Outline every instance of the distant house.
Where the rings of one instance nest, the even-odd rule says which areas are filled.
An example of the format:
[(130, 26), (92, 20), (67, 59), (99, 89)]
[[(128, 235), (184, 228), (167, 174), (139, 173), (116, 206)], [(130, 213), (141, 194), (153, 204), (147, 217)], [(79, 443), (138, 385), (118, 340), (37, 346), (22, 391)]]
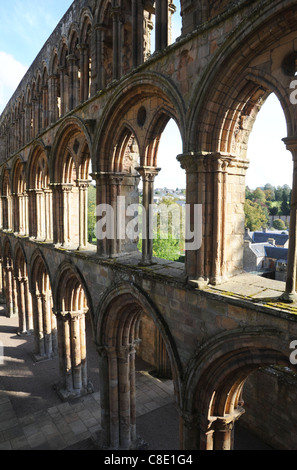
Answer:
[(244, 268), (245, 272), (252, 272), (257, 273), (260, 275), (268, 275), (273, 277), (277, 280), (285, 281), (286, 280), (288, 248), (279, 247), (274, 245), (274, 241), (270, 239), (271, 241), (267, 243), (253, 243), (249, 240), (245, 240), (243, 256)]
[(288, 248), (288, 244), (289, 236), (287, 232), (285, 231), (277, 232), (279, 231), (271, 231), (269, 232), (265, 231), (259, 232), (253, 232), (252, 239), (252, 243), (267, 243), (271, 241), (271, 240), (275, 240), (274, 241), (275, 246), (284, 248)]
[(244, 270), (247, 272), (263, 272), (265, 269), (265, 260), (266, 254), (265, 249), (266, 243), (253, 243), (249, 240), (245, 240), (243, 254), (243, 260)]
[(288, 252), (288, 248), (281, 248), (274, 246), (265, 246), (266, 256), (266, 266), (271, 270), (275, 271), (275, 280), (285, 281), (286, 279), (287, 268)]

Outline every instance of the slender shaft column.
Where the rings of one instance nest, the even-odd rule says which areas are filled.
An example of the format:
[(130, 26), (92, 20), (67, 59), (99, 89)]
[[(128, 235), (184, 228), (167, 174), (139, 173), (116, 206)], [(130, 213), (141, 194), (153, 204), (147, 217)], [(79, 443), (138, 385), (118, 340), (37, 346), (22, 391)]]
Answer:
[(36, 293), (35, 295), (36, 301), (36, 305), (37, 325), (38, 329), (36, 332), (38, 340), (38, 349), (37, 356), (44, 358), (45, 356), (45, 344), (44, 337), (43, 316), (42, 293)]
[(77, 180), (77, 184), (79, 189), (79, 249), (82, 249), (86, 247), (88, 242), (88, 194), (89, 180)]
[(287, 273), (286, 288), (285, 292), (282, 296), (282, 299), (288, 302), (297, 302), (296, 286), (297, 274), (297, 137), (283, 139), (288, 150), (292, 153), (293, 161), (293, 177), (291, 199), (290, 220), (289, 239), (288, 256)]
[(113, 7), (111, 13), (112, 18), (113, 22), (113, 79), (119, 79), (121, 75), (121, 34), (120, 11), (119, 7)]
[(144, 40), (144, 34), (143, 29), (144, 15), (143, 2), (138, 0), (132, 0), (132, 63), (134, 67), (139, 65), (143, 63), (144, 57), (143, 58), (144, 48), (143, 42)]
[(32, 297), (31, 293), (29, 289), (29, 285), (28, 280), (29, 279), (25, 278), (25, 301), (27, 312), (27, 317), (28, 327), (27, 327), (29, 332), (33, 332), (34, 330), (33, 308), (32, 301)]
[(110, 411), (109, 388), (109, 372), (108, 355), (108, 351), (106, 347), (97, 345), (96, 349), (98, 353), (99, 365), (99, 378), (100, 398), (101, 414), (102, 440), (101, 445), (106, 448), (110, 446)]
[(60, 75), (60, 86), (61, 102), (60, 107), (61, 105), (61, 114), (62, 116), (68, 113), (69, 109), (69, 98), (68, 94), (69, 80), (66, 67), (62, 67), (59, 69)]
[(45, 85), (42, 89), (42, 128), (45, 129), (48, 125), (48, 87), (46, 86)]
[(232, 414), (221, 417), (217, 417), (213, 424), (214, 434), (214, 443), (213, 450), (233, 450), (234, 444), (234, 426), (236, 421), (244, 414), (245, 410), (240, 406), (235, 409)]
[(144, 212), (142, 216), (142, 264), (151, 264), (152, 260), (153, 248), (153, 235), (152, 231), (153, 227), (152, 212), (153, 199), (154, 191), (154, 180), (161, 168), (147, 167), (143, 166), (135, 169), (140, 173), (143, 183), (143, 210)]
[(19, 277), (17, 281), (18, 291), (18, 302), (19, 324), (19, 334), (23, 334), (27, 333), (28, 330), (26, 310), (25, 288), (25, 278), (21, 277)]
[(62, 399), (73, 398), (93, 392), (92, 384), (87, 380), (85, 325), (85, 311), (77, 312), (54, 312), (57, 317), (58, 335), (58, 344), (60, 367), (61, 383), (56, 385), (57, 392)]
[(129, 359), (130, 367), (129, 371), (130, 391), (130, 432), (131, 446), (133, 449), (137, 441), (136, 422), (136, 390), (135, 361), (136, 351), (135, 346), (131, 345)]
[(158, 51), (162, 50), (168, 46), (168, 4), (167, 0), (156, 0), (156, 37), (155, 35), (156, 50)]
[(45, 355), (50, 359), (53, 355), (52, 330), (52, 326), (51, 317), (52, 314), (48, 297), (44, 292), (42, 295), (42, 307), (44, 322), (44, 335), (45, 351)]
[(129, 450), (131, 445), (130, 422), (131, 415), (130, 404), (131, 406), (130, 397), (130, 385), (129, 362), (129, 349), (126, 347), (122, 347), (118, 353), (119, 386), (119, 415), (119, 421), (120, 447), (124, 449)]
[(78, 69), (77, 59), (75, 55), (76, 54), (70, 54), (67, 58), (69, 65), (69, 91), (68, 89), (69, 95), (69, 106), (70, 110), (75, 108), (78, 104), (79, 100), (79, 90)]
[(87, 100), (89, 96), (89, 58), (88, 49), (87, 45), (83, 44), (82, 43), (79, 47), (80, 53), (80, 68), (81, 72), (80, 83), (80, 102), (83, 102)]
[(118, 366), (118, 360), (115, 348), (108, 348), (108, 363), (109, 369), (108, 373), (109, 377), (109, 399), (110, 421), (110, 447), (115, 449), (119, 448), (120, 444), (119, 421), (119, 389)]
[(60, 190), (61, 188), (62, 196), (62, 217), (63, 221), (62, 238), (62, 245), (65, 246), (69, 245), (71, 240), (70, 231), (71, 212), (72, 210), (70, 200), (70, 196), (73, 186), (72, 184), (62, 184)]
[(0, 257), (0, 304), (5, 304), (5, 285), (4, 272), (3, 263), (3, 259), (4, 258)]
[(58, 89), (57, 91), (58, 85), (58, 79), (56, 75), (51, 75), (49, 78), (48, 82), (48, 86), (49, 90), (48, 89), (49, 97), (48, 99), (49, 103), (49, 109), (48, 113), (49, 117), (49, 124), (55, 123), (58, 118)]
[(81, 344), (80, 325), (80, 321), (79, 314), (72, 314), (70, 324), (71, 343), (72, 359), (72, 365), (73, 385), (73, 389), (79, 393), (82, 388), (82, 381), (81, 358)]
[(105, 86), (106, 85), (105, 81), (104, 64), (104, 39), (105, 31), (106, 29), (104, 25), (100, 24), (99, 24), (95, 26), (96, 42), (96, 63), (97, 85), (97, 91), (98, 91), (102, 90)]
[(45, 229), (45, 241), (51, 242), (53, 240), (52, 219), (53, 214), (52, 213), (52, 191), (49, 189), (45, 188), (44, 190), (43, 188), (44, 198), (44, 209)]

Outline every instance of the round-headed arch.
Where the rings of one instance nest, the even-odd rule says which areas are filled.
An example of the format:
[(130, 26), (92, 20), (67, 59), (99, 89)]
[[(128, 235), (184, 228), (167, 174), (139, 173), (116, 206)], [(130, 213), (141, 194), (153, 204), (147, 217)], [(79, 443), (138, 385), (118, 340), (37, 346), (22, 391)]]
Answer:
[[(290, 16), (293, 12), (287, 12), (285, 6), (280, 6), (280, 10), (270, 13), (264, 9), (261, 15), (252, 18), (251, 22), (245, 21), (240, 24), (213, 56), (201, 80), (193, 90), (190, 102), (190, 108), (187, 140), (189, 147), (187, 151), (219, 152), (245, 158), (248, 139), (255, 119), (262, 105), (270, 93), (274, 92), (279, 99), (285, 115), (287, 123), (288, 135), (294, 135), (296, 126), (296, 120), (289, 101), (291, 77), (286, 76), (282, 69), (282, 59), (292, 51), (293, 43), (287, 42), (287, 51), (284, 47), (273, 56), (273, 48), (277, 48), (280, 39), (292, 33), (292, 26), (290, 22)], [(259, 65), (259, 57), (271, 54), (265, 68)], [(284, 20), (281, 27), (278, 20), (280, 13)]]
[(156, 73), (144, 73), (128, 81), (124, 80), (121, 86), (106, 105), (96, 131), (93, 152), (95, 161), (91, 162), (95, 171), (115, 171), (119, 166), (116, 159), (111, 159), (115, 148), (120, 145), (120, 138), (128, 123), (131, 131), (138, 144), (140, 156), (140, 166), (153, 166), (156, 157), (157, 145), (161, 134), (169, 120), (173, 118), (177, 124), (183, 140), (185, 132), (185, 105), (182, 97), (173, 83)]
[(141, 314), (144, 312), (152, 319), (164, 342), (170, 362), (177, 402), (180, 400), (182, 369), (175, 343), (163, 318), (157, 308), (144, 292), (138, 287), (131, 283), (122, 283), (112, 287), (104, 296), (99, 306), (98, 311), (96, 331), (96, 341), (99, 346), (114, 348), (119, 348), (133, 344), (134, 340), (138, 339), (138, 329), (141, 318)]
[(53, 284), (51, 274), (46, 260), (42, 252), (37, 248), (33, 253), (30, 259), (29, 266), (29, 280), (31, 291), (40, 293), (47, 292), (52, 292), (52, 288)]
[(241, 394), (244, 383), (251, 372), (265, 366), (280, 365), (290, 366), (288, 350), (283, 347), (285, 343), (280, 332), (268, 327), (249, 327), (243, 329), (239, 329), (229, 332), (224, 332), (217, 335), (203, 345), (192, 358), (185, 375), (185, 383), (183, 393), (183, 406), (185, 413), (191, 413), (202, 417), (206, 420), (212, 417), (231, 415), (241, 403)]
[(54, 309), (58, 312), (74, 312), (89, 313), (89, 317), (92, 324), (93, 324), (93, 308), (92, 299), (86, 282), (83, 276), (77, 267), (68, 262), (63, 262), (60, 266), (56, 275), (53, 290)]
[(79, 179), (88, 179), (90, 157), (91, 139), (86, 127), (80, 119), (73, 117), (65, 120), (57, 132), (50, 156), (50, 170), (53, 181), (60, 183), (68, 183), (73, 182)]
[(48, 152), (42, 142), (37, 141), (33, 148), (29, 157), (29, 162), (27, 172), (27, 179), (30, 189), (41, 189), (48, 188), (50, 183), (50, 177), (48, 156)]

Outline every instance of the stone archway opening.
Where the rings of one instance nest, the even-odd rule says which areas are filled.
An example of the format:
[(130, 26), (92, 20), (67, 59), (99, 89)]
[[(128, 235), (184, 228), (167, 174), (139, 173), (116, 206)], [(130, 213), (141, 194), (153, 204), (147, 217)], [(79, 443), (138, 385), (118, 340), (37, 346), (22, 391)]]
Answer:
[(155, 166), (160, 168), (160, 172), (156, 175), (154, 183), (154, 213), (156, 214), (154, 222), (153, 257), (185, 263), (185, 229), (186, 195), (186, 175), (176, 158), (182, 151), (182, 138), (178, 127), (175, 121), (171, 118), (166, 125), (160, 137), (156, 154), (156, 161)]
[(93, 392), (93, 387), (88, 376), (87, 358), (86, 325), (86, 318), (89, 311), (89, 307), (86, 293), (84, 287), (77, 274), (70, 268), (64, 268), (60, 274), (56, 292), (57, 298), (54, 307), (55, 315), (57, 323), (57, 336), (60, 376), (60, 382), (55, 385), (55, 389), (62, 400), (76, 398)]
[[(141, 430), (148, 431), (148, 436), (154, 434), (154, 438), (158, 443), (158, 433), (164, 431), (154, 427), (154, 423), (150, 418), (150, 412), (160, 410), (166, 405), (172, 405), (174, 400), (173, 371), (163, 336), (150, 315), (138, 300), (131, 293), (123, 292), (112, 300), (100, 322), (98, 336), (100, 343), (97, 347), (100, 359), (99, 371), (100, 377), (100, 389), (102, 416), (101, 420), (102, 432), (100, 445), (113, 449), (130, 449), (145, 448), (151, 444), (146, 441), (147, 436), (138, 435), (138, 423)], [(178, 420), (176, 416), (176, 445), (178, 445)]]
[[(254, 124), (249, 139), (247, 153), (249, 164), (246, 177), (245, 210), (245, 229), (243, 263), (244, 271), (274, 280), (286, 282), (288, 255), (290, 215), (290, 205), (292, 186), (293, 165), (291, 153), (287, 150), (282, 140), (287, 132), (284, 114), (276, 95), (271, 93), (261, 107)], [(271, 115), (275, 116), (273, 120), (269, 119)]]
[[(239, 342), (237, 338), (238, 331), (230, 333), (224, 332), (217, 336), (216, 341), (211, 340), (193, 360), (193, 366), (188, 370), (186, 379), (185, 408), (183, 415), (183, 430), (182, 434), (183, 448), (187, 449), (208, 450), (244, 450), (240, 446), (235, 447), (237, 436), (237, 422), (249, 430), (253, 436), (260, 440), (258, 444), (263, 445), (262, 449), (268, 448), (277, 443), (275, 424), (284, 404), (277, 406), (277, 398), (271, 401), (277, 387), (273, 386), (270, 393), (271, 382), (263, 386), (263, 381), (249, 385), (247, 396), (244, 391), (249, 380), (261, 370), (272, 368), (284, 371), (291, 369), (292, 378), (296, 373), (295, 367), (290, 365), (290, 360), (285, 351), (280, 346), (273, 330), (266, 328), (266, 336), (262, 336), (257, 329), (248, 329)], [(295, 382), (292, 388), (295, 397), (296, 389)], [(253, 450), (247, 445), (247, 450)], [(270, 413), (268, 417), (268, 408)]]

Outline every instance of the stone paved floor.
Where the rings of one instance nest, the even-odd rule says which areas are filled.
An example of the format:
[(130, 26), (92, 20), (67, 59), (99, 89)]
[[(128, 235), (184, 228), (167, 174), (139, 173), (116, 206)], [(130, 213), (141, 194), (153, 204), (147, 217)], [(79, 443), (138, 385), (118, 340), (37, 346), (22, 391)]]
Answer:
[[(6, 318), (4, 308), (0, 305), (0, 342), (4, 347), (4, 363), (0, 365), (0, 450), (96, 450), (97, 434), (100, 429), (100, 399), (96, 351), (89, 355), (89, 376), (94, 386), (94, 393), (68, 402), (61, 402), (52, 386), (59, 378), (57, 361), (53, 360), (35, 364), (31, 355), (34, 340), (32, 336), (17, 336), (17, 317)], [(144, 448), (158, 450), (178, 450), (178, 415), (173, 402), (173, 383), (169, 380), (159, 380), (148, 373), (144, 363), (138, 362), (138, 370), (136, 375), (137, 433), (146, 444)], [(239, 433), (239, 450), (267, 449), (267, 447), (247, 434)]]

